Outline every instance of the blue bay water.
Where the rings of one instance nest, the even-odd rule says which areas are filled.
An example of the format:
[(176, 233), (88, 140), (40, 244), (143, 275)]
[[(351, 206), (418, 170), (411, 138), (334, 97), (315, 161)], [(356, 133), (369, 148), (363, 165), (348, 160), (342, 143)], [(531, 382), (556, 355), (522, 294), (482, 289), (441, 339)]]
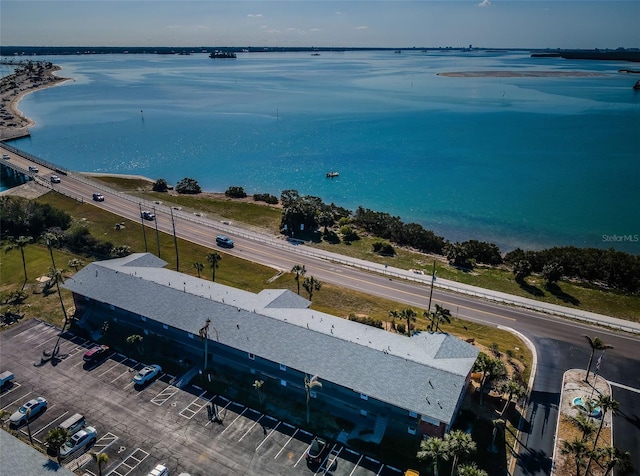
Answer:
[[(628, 63), (529, 58), (528, 53), (427, 53), (417, 52), (377, 52), (322, 53), (319, 57), (303, 53), (239, 54), (237, 60), (212, 60), (203, 54), (185, 56), (125, 55), (57, 57), (46, 58), (63, 67), (61, 75), (75, 79), (61, 86), (29, 94), (20, 104), (20, 109), (37, 122), (28, 138), (14, 141), (12, 145), (73, 170), (140, 174), (174, 183), (184, 177), (194, 177), (206, 191), (223, 191), (231, 185), (243, 186), (248, 193), (279, 193), (288, 188), (355, 210), (359, 205), (400, 216), (404, 222), (417, 222), (451, 240), (481, 239), (497, 243), (503, 250), (571, 244), (579, 246), (611, 247), (638, 254), (640, 245), (637, 241), (608, 241), (602, 235), (640, 235), (640, 95), (631, 88), (637, 77), (616, 72)], [(578, 71), (602, 74), (590, 77), (449, 77), (436, 75), (443, 71)], [(325, 173), (339, 170), (340, 177), (327, 180)]]

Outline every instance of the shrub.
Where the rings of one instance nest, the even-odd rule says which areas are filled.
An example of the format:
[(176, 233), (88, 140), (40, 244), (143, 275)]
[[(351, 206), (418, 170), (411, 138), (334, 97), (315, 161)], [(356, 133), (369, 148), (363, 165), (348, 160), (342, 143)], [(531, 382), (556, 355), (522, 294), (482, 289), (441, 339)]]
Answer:
[(191, 178), (184, 178), (179, 181), (176, 185), (175, 189), (177, 193), (182, 194), (197, 194), (201, 193), (201, 189), (197, 181)]
[(358, 316), (352, 313), (349, 316), (349, 320), (352, 321), (359, 322), (359, 323), (378, 328), (383, 329), (383, 325), (382, 321), (372, 318), (368, 316)]
[(393, 247), (390, 243), (378, 241), (378, 242), (373, 243), (373, 251), (378, 254), (388, 256), (393, 256), (395, 255), (395, 251)]
[(344, 225), (340, 227), (339, 231), (342, 236), (344, 241), (347, 242), (355, 241), (360, 239), (360, 238), (355, 230), (351, 226), (347, 225)]
[(406, 332), (406, 328), (405, 324), (401, 323), (397, 323), (399, 324), (396, 324), (396, 331), (400, 334), (405, 334)]
[(235, 186), (230, 186), (225, 192), (225, 196), (232, 198), (245, 198), (247, 195), (244, 190), (243, 187)]
[(254, 201), (261, 201), (274, 205), (278, 204), (278, 198), (273, 195), (265, 193), (263, 194), (254, 194), (253, 197)]
[(160, 179), (157, 179), (153, 186), (152, 190), (156, 192), (167, 192), (168, 188), (168, 184), (166, 180), (162, 178), (158, 178)]

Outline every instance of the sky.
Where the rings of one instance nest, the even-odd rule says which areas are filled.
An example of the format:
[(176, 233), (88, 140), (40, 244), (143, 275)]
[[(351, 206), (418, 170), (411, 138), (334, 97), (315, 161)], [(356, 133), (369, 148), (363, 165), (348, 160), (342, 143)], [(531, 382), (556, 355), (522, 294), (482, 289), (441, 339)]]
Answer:
[(572, 0), (554, 1), (532, 0), (419, 0), (415, 1), (395, 0), (266, 0), (260, 1), (234, 0), (0, 0), (0, 44), (7, 46), (212, 46), (420, 47), (470, 46), (488, 48), (640, 48), (640, 0)]

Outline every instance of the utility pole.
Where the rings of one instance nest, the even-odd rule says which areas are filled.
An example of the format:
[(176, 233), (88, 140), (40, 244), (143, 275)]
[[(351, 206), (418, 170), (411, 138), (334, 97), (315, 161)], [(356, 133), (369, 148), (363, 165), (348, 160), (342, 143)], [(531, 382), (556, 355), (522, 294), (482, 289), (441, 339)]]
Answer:
[(173, 212), (173, 207), (171, 210), (171, 217), (173, 233), (175, 251), (176, 253), (176, 271), (179, 272), (179, 259), (178, 246), (176, 234), (175, 223)]
[(159, 238), (158, 225), (158, 218), (156, 214), (156, 209), (154, 205), (153, 209), (155, 225), (156, 236), (157, 246), (158, 257), (160, 258), (161, 257), (160, 248)]
[(430, 293), (428, 305), (428, 314), (430, 314), (430, 311), (432, 299), (433, 290), (434, 282), (436, 279), (436, 263), (434, 259), (433, 266), (432, 275)]
[(204, 341), (205, 356), (204, 363), (204, 371), (206, 372), (208, 365), (208, 332), (211, 319), (207, 318), (203, 327), (199, 331), (199, 335)]
[(144, 222), (144, 218), (142, 214), (142, 209), (141, 204), (139, 201), (139, 206), (141, 222), (142, 227), (143, 235), (145, 246), (145, 252), (148, 252), (148, 248), (147, 243), (146, 234)]

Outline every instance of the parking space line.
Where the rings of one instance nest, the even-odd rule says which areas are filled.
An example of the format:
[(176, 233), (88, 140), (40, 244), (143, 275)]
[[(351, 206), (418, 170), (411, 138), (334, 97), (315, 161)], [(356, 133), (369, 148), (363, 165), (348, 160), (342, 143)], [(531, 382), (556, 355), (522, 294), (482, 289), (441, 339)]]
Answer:
[[(264, 416), (264, 414), (262, 414), (254, 423), (254, 424), (250, 426), (250, 427), (242, 436), (238, 441), (239, 442), (243, 440), (246, 435), (250, 433), (253, 428), (257, 425)], [(253, 411), (255, 411), (254, 409)]]
[[(362, 460), (364, 456), (364, 454), (361, 454), (355, 466), (349, 475), (349, 476), (353, 476), (353, 475), (358, 467), (359, 467), (360, 463)], [(354, 453), (353, 451), (347, 448), (348, 451)]]
[(270, 430), (269, 432), (256, 448), (256, 451), (260, 448), (265, 441), (275, 432), (281, 423), (279, 420), (275, 427)]
[[(226, 400), (229, 402), (221, 409), (223, 410), (215, 411), (215, 416), (217, 416), (220, 420), (221, 421), (222, 420), (219, 416), (222, 411), (226, 411), (226, 410), (233, 402), (221, 396), (220, 398), (224, 400)], [(213, 420), (209, 420), (205, 425), (205, 427), (209, 425)]]
[[(149, 453), (139, 448), (137, 448), (115, 468), (107, 474), (107, 476), (112, 475), (121, 476), (125, 476), (132, 472), (141, 462), (149, 456)], [(122, 473), (118, 471), (122, 466), (129, 468), (126, 472)], [(134, 456), (138, 452), (144, 453), (144, 456), (140, 459)], [(133, 466), (126, 462), (130, 459), (135, 460), (135, 462)]]
[(225, 433), (248, 409), (248, 407), (245, 407), (243, 411), (221, 432), (221, 435)]
[[(140, 363), (137, 363), (135, 366), (130, 369), (128, 369), (117, 377), (113, 379), (110, 383), (114, 383), (115, 381), (132, 372), (132, 370), (141, 365)], [(126, 387), (125, 388), (126, 390)]]
[[(96, 442), (93, 447), (95, 453), (102, 453), (110, 446), (118, 440), (118, 437), (110, 432), (109, 432), (104, 435), (98, 440)], [(95, 448), (101, 448), (97, 452)], [(106, 443), (102, 441), (106, 439)]]
[(168, 385), (167, 387), (150, 400), (150, 402), (158, 406), (161, 406), (180, 390), (172, 385)]
[(34, 433), (31, 434), (34, 436), (41, 432), (48, 427), (54, 423), (59, 420), (67, 414), (70, 412), (66, 411), (64, 413)]
[(37, 324), (24, 330), (19, 333), (14, 335), (13, 339), (19, 338), (18, 337), (25, 333), (29, 332), (39, 327), (45, 327), (44, 331), (49, 329), (50, 327), (49, 325), (41, 321)]
[(114, 365), (100, 374), (99, 373), (99, 377), (103, 376), (104, 375), (114, 368), (120, 364), (119, 362), (116, 362)]
[(59, 337), (58, 335), (53, 335), (55, 336), (51, 337), (43, 342), (35, 346), (36, 348), (41, 347), (46, 344), (50, 341), (51, 341)]
[(376, 476), (380, 476), (381, 473), (385, 466), (386, 465), (382, 464), (381, 465), (377, 473), (376, 472)]
[(11, 393), (21, 387), (22, 385), (17, 382), (14, 382), (11, 389), (6, 392), (2, 393), (1, 396), (5, 396)]
[(401, 469), (389, 465), (383, 464), (383, 467), (385, 467), (400, 474), (402, 474), (402, 470), (399, 470)]
[[(299, 429), (296, 429), (294, 433), (290, 437), (280, 450), (274, 457), (275, 460), (284, 450), (289, 443), (295, 436), (298, 433)], [(286, 426), (292, 426), (286, 423), (285, 423)]]
[(23, 399), (27, 396), (31, 394), (32, 392), (30, 391), (25, 395), (13, 401), (0, 409), (0, 410), (4, 410), (15, 403)]
[[(309, 444), (305, 450), (298, 459), (294, 465), (294, 469), (297, 466), (307, 453), (308, 452), (310, 448), (312, 443), (309, 443)], [(306, 433), (308, 433), (303, 430), (301, 430), (301, 432)]]
[(25, 338), (24, 343), (27, 343), (38, 338), (39, 337), (44, 334), (48, 334), (51, 332), (58, 332), (58, 329), (52, 327), (48, 327), (34, 335), (30, 336), (26, 339)]
[[(202, 405), (198, 403), (202, 396), (206, 394), (205, 390), (182, 410), (178, 414), (183, 417), (188, 419), (192, 419), (208, 402)], [(190, 408), (193, 406), (198, 407), (195, 411)], [(189, 416), (183, 413), (189, 412), (192, 414)]]
[(313, 475), (326, 475), (330, 473), (333, 466), (345, 446), (340, 446), (339, 449), (335, 449), (339, 446), (336, 442), (333, 446), (330, 452), (324, 459), (317, 471)]

